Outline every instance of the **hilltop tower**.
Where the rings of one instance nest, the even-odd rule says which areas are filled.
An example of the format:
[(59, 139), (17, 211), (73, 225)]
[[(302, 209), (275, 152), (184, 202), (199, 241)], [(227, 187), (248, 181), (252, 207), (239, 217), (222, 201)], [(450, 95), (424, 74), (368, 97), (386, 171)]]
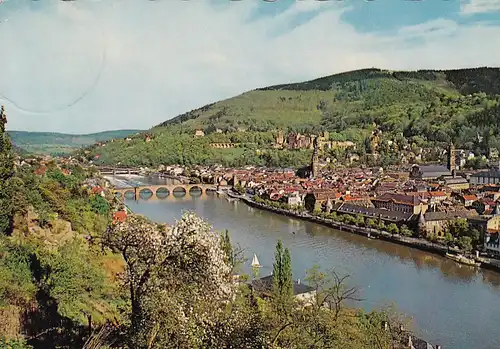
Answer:
[(448, 149), (448, 157), (447, 166), (449, 171), (453, 171), (456, 170), (456, 150), (454, 146), (453, 142), (450, 142)]
[(318, 140), (316, 137), (313, 142), (313, 152), (311, 162), (311, 177), (314, 178), (319, 174), (319, 147)]

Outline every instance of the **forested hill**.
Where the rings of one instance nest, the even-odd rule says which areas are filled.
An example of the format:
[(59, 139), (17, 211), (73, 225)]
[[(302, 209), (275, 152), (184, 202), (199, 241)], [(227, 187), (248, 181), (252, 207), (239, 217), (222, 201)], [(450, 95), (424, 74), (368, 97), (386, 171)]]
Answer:
[[(108, 147), (94, 150), (93, 155), (98, 155), (101, 162), (153, 165), (159, 163), (202, 163), (221, 162), (228, 165), (257, 164), (294, 166), (304, 162), (308, 155), (303, 152), (290, 152), (273, 150), (271, 146), (278, 130), (314, 133), (329, 131), (333, 140), (350, 140), (357, 143), (361, 157), (369, 148), (367, 140), (375, 128), (382, 132), (383, 141), (394, 141), (400, 148), (405, 146), (434, 148), (442, 146), (452, 141), (459, 147), (485, 153), (492, 147), (500, 148), (498, 106), (500, 99), (500, 68), (476, 68), (451, 70), (391, 71), (376, 69), (366, 69), (342, 73), (305, 82), (280, 85), (257, 89), (226, 100), (210, 104), (183, 114), (162, 123), (151, 130), (152, 142), (146, 142), (144, 135), (138, 135), (131, 143), (115, 142)], [(241, 148), (234, 150), (208, 148), (209, 142), (232, 142), (241, 144)], [(203, 130), (206, 136), (196, 139), (192, 136), (197, 128)], [(389, 155), (402, 149), (381, 149)], [(399, 161), (395, 159), (384, 159), (392, 163)]]
[(90, 145), (99, 142), (105, 142), (111, 139), (118, 138), (123, 138), (141, 131), (139, 130), (114, 130), (112, 131), (107, 131), (91, 134), (78, 134), (80, 135), (71, 134), (44, 132), (10, 131), (7, 132), (15, 146), (23, 150), (34, 153), (49, 154), (53, 154), (68, 153), (73, 151), (77, 148)]

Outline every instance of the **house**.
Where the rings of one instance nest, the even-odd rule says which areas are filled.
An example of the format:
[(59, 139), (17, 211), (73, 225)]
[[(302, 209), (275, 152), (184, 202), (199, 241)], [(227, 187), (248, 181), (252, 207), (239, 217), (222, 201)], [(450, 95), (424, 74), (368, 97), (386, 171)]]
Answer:
[(96, 186), (91, 189), (92, 194), (97, 195), (99, 195), (103, 197), (105, 196), (105, 192), (103, 188), (99, 186)]
[(114, 224), (118, 223), (123, 222), (125, 221), (127, 217), (127, 213), (125, 210), (121, 210), (113, 213), (113, 222)]
[(477, 196), (472, 194), (468, 195), (462, 195), (458, 197), (458, 200), (466, 207), (472, 207), (472, 204), (476, 201), (478, 200)]
[(441, 212), (425, 212), (422, 222), (428, 237), (443, 237), (448, 224), (453, 221), (457, 219), (463, 218), (468, 219), (475, 216), (477, 217), (477, 213), (474, 211), (470, 211), (467, 210), (463, 211)]
[(316, 190), (308, 193), (304, 196), (304, 206), (308, 211), (312, 211), (316, 210), (321, 209), (328, 199), (334, 200), (340, 196), (336, 191), (330, 190)]
[(205, 134), (203, 130), (199, 130), (199, 129), (195, 131), (194, 137), (203, 137)]
[(294, 192), (288, 195), (287, 200), (287, 204), (291, 206), (298, 206), (303, 204), (303, 199), (299, 192), (297, 191)]
[(428, 205), (423, 203), (418, 197), (409, 195), (401, 194), (395, 194), (387, 193), (377, 197), (373, 198), (372, 202), (376, 208), (385, 209), (392, 211), (407, 212), (405, 213), (419, 214), (420, 212), (424, 213), (428, 210)]
[(497, 231), (496, 233), (489, 233), (485, 234), (484, 243), (484, 247), (487, 253), (496, 256), (500, 256), (500, 235)]
[[(293, 290), (294, 298), (299, 301), (306, 302), (310, 302), (315, 297), (316, 293), (315, 289), (305, 284), (301, 283), (301, 279), (293, 280)], [(251, 280), (250, 287), (255, 291), (261, 293), (265, 297), (270, 297), (272, 293), (273, 285), (273, 275), (269, 275), (256, 280)]]
[(44, 176), (46, 174), (47, 168), (44, 166), (42, 166), (38, 168), (34, 171), (35, 175), (40, 176)]
[(484, 198), (477, 200), (472, 203), (472, 208), (474, 208), (479, 214), (484, 215), (490, 214), (495, 207), (498, 206), (496, 202), (490, 199)]
[(429, 192), (429, 204), (438, 204), (446, 200), (448, 197), (446, 193), (442, 191), (433, 191)]

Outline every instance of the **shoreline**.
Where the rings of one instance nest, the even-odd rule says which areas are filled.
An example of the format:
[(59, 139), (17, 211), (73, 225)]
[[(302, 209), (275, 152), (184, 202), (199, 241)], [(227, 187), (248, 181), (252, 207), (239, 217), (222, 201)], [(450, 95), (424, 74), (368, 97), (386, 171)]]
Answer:
[[(448, 251), (448, 248), (425, 240), (397, 235), (392, 235), (386, 232), (371, 228), (361, 227), (340, 223), (332, 220), (311, 215), (307, 213), (303, 214), (278, 208), (271, 207), (261, 203), (258, 203), (245, 196), (236, 195), (232, 193), (228, 192), (228, 196), (239, 199), (249, 206), (259, 209), (290, 217), (322, 225), (334, 229), (347, 232), (358, 235), (364, 236), (368, 238), (372, 237), (378, 239), (388, 242), (416, 249), (437, 255), (446, 258), (445, 255)], [(494, 264), (483, 259), (478, 259), (481, 263), (480, 268), (500, 273), (500, 264)]]

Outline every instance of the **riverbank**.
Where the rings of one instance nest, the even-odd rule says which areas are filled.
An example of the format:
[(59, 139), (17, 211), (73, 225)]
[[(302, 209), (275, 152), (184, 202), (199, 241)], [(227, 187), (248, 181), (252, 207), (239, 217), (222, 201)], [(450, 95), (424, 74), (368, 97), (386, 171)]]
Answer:
[[(366, 236), (367, 238), (378, 239), (385, 241), (431, 253), (444, 257), (449, 250), (447, 247), (422, 239), (402, 236), (400, 235), (393, 235), (387, 232), (372, 228), (363, 227), (337, 222), (333, 220), (315, 216), (305, 212), (299, 212), (272, 207), (264, 204), (256, 202), (247, 196), (237, 195), (229, 191), (228, 196), (239, 199), (246, 203), (248, 206), (299, 219), (323, 225), (335, 229), (348, 232), (359, 235)], [(481, 268), (495, 271), (500, 273), (500, 261), (492, 259), (480, 258), (474, 258), (481, 263)]]

